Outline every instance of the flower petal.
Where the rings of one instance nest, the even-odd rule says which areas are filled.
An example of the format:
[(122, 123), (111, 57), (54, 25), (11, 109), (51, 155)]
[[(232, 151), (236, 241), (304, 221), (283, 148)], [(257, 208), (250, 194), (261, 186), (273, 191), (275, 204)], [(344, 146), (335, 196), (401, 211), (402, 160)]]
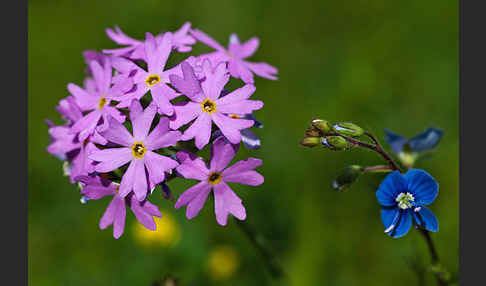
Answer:
[(107, 140), (114, 143), (118, 144), (122, 146), (131, 147), (132, 144), (133, 146), (134, 140), (132, 136), (125, 127), (119, 122), (111, 117), (108, 117), (109, 128), (101, 132), (100, 131), (100, 135), (104, 137)]
[[(144, 111), (144, 112), (132, 120), (133, 128), (133, 136), (135, 141), (144, 141), (148, 134), (153, 120), (156, 113), (156, 108), (155, 106), (151, 104)], [(136, 101), (132, 102), (132, 106), (137, 109), (136, 107), (137, 105)]]
[(168, 99), (177, 97), (177, 93), (171, 88), (165, 84), (164, 83), (160, 83), (155, 86), (151, 88), (151, 91), (152, 97), (157, 106), (159, 110), (159, 113), (164, 114), (169, 116), (173, 115), (174, 111), (174, 108), (172, 104)]
[(199, 194), (203, 193), (207, 193), (208, 194), (211, 189), (211, 186), (206, 182), (199, 182), (199, 183), (193, 186), (182, 193), (179, 197), (175, 205), (175, 208), (178, 209), (186, 205), (196, 198)]
[(392, 149), (393, 152), (397, 154), (401, 152), (405, 143), (407, 143), (408, 139), (400, 135), (394, 133), (388, 129), (384, 129), (385, 135), (386, 135), (385, 140)]
[(234, 119), (217, 112), (212, 114), (212, 118), (215, 124), (216, 124), (223, 134), (231, 143), (236, 144), (240, 143), (241, 139), (241, 135), (240, 130), (249, 128), (255, 123), (251, 120), (241, 119)]
[(224, 227), (227, 223), (227, 218), (229, 214), (231, 214), (240, 220), (244, 220), (246, 217), (246, 211), (243, 205), (241, 200), (231, 189), (226, 183), (222, 182), (212, 187), (214, 188), (215, 210), (216, 219), (218, 223)]
[(166, 172), (177, 167), (179, 164), (178, 162), (168, 157), (160, 155), (154, 152), (148, 151), (144, 157), (145, 164), (147, 168), (149, 175), (150, 180), (153, 184), (157, 184), (163, 181), (165, 177), (165, 172)]
[(182, 69), (183, 78), (177, 75), (173, 74), (169, 76), (171, 84), (180, 92), (188, 97), (192, 99), (202, 92), (202, 89), (199, 81), (196, 76), (192, 67), (186, 60), (180, 64), (181, 71)]
[(160, 119), (158, 124), (144, 141), (147, 148), (151, 150), (156, 150), (161, 148), (165, 148), (170, 146), (174, 146), (180, 139), (181, 135), (181, 131), (169, 131), (169, 120), (166, 116)]
[(223, 170), (231, 161), (239, 149), (239, 145), (231, 144), (225, 137), (221, 136), (214, 140), (211, 147), (211, 151), (210, 158), (211, 158), (210, 165), (210, 170), (219, 172)]
[(113, 224), (113, 234), (114, 238), (118, 239), (123, 233), (125, 224), (126, 213), (125, 200), (119, 196), (115, 195), (106, 210), (100, 221), (99, 225), (100, 229), (106, 229), (109, 225)]
[(443, 130), (436, 128), (432, 127), (419, 134), (410, 139), (408, 143), (409, 143), (411, 150), (417, 152), (421, 152), (429, 150), (434, 148), (440, 141), (443, 134)]
[(409, 229), (411, 228), (412, 222), (412, 215), (410, 211), (411, 210), (400, 210), (400, 217), (397, 224), (395, 228), (389, 232), (387, 234), (393, 237), (394, 238), (398, 238), (403, 236), (408, 233)]
[(145, 210), (142, 206), (143, 204), (147, 202), (148, 201), (139, 202), (133, 195), (130, 200), (130, 207), (136, 218), (143, 226), (152, 231), (156, 229), (156, 225), (152, 215)]
[(137, 199), (142, 202), (146, 197), (148, 190), (149, 192), (148, 187), (147, 176), (146, 174), (144, 160), (140, 159), (135, 159), (133, 162), (135, 163), (134, 172), (133, 190)]
[(135, 178), (135, 173), (136, 161), (138, 160), (132, 160), (130, 163), (121, 180), (119, 188), (119, 196), (124, 197), (126, 197), (133, 190), (133, 186)]
[(98, 172), (103, 173), (112, 171), (129, 162), (132, 158), (131, 150), (128, 148), (110, 148), (106, 149), (94, 151), (88, 156), (91, 160), (102, 162), (95, 166), (95, 170)]
[(190, 219), (194, 218), (200, 211), (203, 207), (206, 200), (210, 192), (211, 188), (209, 187), (210, 188), (206, 188), (198, 193), (187, 205), (186, 212), (186, 216), (189, 220)]
[(203, 60), (203, 72), (207, 79), (201, 83), (201, 87), (206, 97), (212, 100), (218, 99), (224, 87), (229, 80), (230, 76), (227, 70), (226, 65), (223, 61), (217, 65), (212, 65), (208, 59)]
[(184, 134), (181, 136), (181, 140), (187, 141), (195, 137), (195, 144), (198, 149), (202, 149), (206, 145), (208, 144), (211, 134), (211, 116), (207, 113), (204, 112), (199, 115), (195, 121), (189, 128), (185, 130)]
[(173, 106), (174, 110), (174, 114), (171, 118), (169, 124), (170, 124), (170, 128), (175, 130), (188, 123), (194, 119), (199, 115), (203, 113), (202, 111), (201, 104), (194, 102), (188, 102), (184, 105), (180, 104), (176, 104)]
[(439, 228), (438, 222), (436, 216), (427, 208), (423, 206), (421, 206), (419, 211), (413, 213), (414, 218), (415, 222), (418, 226), (422, 227), (429, 231), (437, 232)]
[(422, 205), (426, 205), (432, 203), (438, 195), (438, 191), (439, 187), (438, 184), (431, 175), (424, 171), (419, 169), (411, 169), (406, 173), (404, 177), (407, 183), (407, 189), (413, 193), (415, 199), (415, 203)]
[(272, 80), (277, 80), (278, 78), (274, 75), (278, 73), (278, 70), (274, 67), (266, 63), (262, 62), (256, 62), (258, 63), (252, 62), (244, 62), (244, 65), (251, 71), (260, 77)]
[(257, 135), (249, 129), (243, 129), (242, 131), (241, 129), (242, 141), (246, 147), (247, 148), (251, 150), (258, 150), (261, 146), (261, 141), (258, 135)]
[(209, 175), (209, 171), (206, 166), (205, 162), (202, 159), (191, 153), (186, 151), (181, 151), (176, 154), (177, 158), (181, 164), (175, 169), (179, 174), (185, 178), (189, 179), (193, 179), (202, 181), (207, 179)]
[(191, 29), (190, 32), (191, 35), (197, 40), (219, 51), (225, 51), (225, 48), (222, 46), (216, 41), (205, 33), (197, 29)]
[(380, 186), (376, 192), (376, 196), (379, 203), (383, 206), (394, 206), (397, 204), (395, 200), (398, 194), (402, 192), (406, 192), (407, 188), (406, 181), (399, 171), (394, 171), (388, 175), (382, 182)]

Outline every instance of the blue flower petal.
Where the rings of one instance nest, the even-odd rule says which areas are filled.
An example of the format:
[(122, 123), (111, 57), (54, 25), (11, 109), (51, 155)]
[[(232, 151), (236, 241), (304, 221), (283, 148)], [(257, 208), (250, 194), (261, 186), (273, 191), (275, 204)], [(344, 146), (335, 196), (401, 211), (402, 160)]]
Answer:
[(413, 214), (416, 225), (424, 228), (429, 231), (437, 232), (439, 227), (438, 222), (435, 215), (427, 208), (423, 206), (422, 206), (418, 212), (414, 212)]
[(256, 117), (252, 114), (245, 114), (243, 118), (247, 119), (252, 120), (254, 121), (254, 125), (252, 126), (259, 128), (263, 128), (263, 124), (257, 120), (256, 121)]
[(435, 147), (440, 141), (443, 134), (443, 130), (436, 128), (432, 127), (430, 128), (410, 139), (408, 143), (413, 151), (417, 152), (421, 152), (429, 150)]
[(410, 209), (406, 210), (399, 210), (399, 217), (395, 227), (386, 233), (394, 238), (398, 238), (403, 236), (408, 233), (408, 232), (412, 225), (412, 215)]
[(415, 199), (415, 204), (420, 205), (426, 205), (432, 203), (435, 199), (438, 193), (439, 188), (438, 184), (431, 175), (424, 171), (419, 169), (411, 169), (406, 173), (404, 177), (407, 183), (407, 188), (413, 195)]
[(405, 191), (407, 187), (406, 182), (404, 178), (399, 171), (394, 171), (388, 175), (382, 182), (380, 186), (376, 192), (376, 196), (379, 203), (383, 206), (389, 206), (387, 207), (395, 206), (397, 204), (395, 200), (398, 194)]
[(393, 152), (397, 154), (401, 152), (405, 143), (407, 143), (407, 139), (404, 137), (400, 135), (396, 134), (392, 132), (388, 129), (384, 129), (384, 131), (386, 135), (385, 140), (392, 149)]
[[(393, 221), (397, 219), (399, 215), (399, 209), (398, 207), (386, 208), (382, 207), (380, 212), (381, 214), (381, 219), (383, 224), (385, 228), (385, 230), (388, 230), (393, 223)], [(396, 220), (395, 224), (397, 222)]]
[(255, 150), (259, 149), (261, 146), (261, 142), (259, 137), (249, 129), (242, 129), (241, 132), (242, 140), (247, 149)]

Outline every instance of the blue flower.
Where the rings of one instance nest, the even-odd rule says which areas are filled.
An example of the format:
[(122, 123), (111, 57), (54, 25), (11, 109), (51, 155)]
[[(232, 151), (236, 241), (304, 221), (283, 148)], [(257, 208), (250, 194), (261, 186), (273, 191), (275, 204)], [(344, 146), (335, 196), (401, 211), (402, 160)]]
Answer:
[(438, 222), (434, 214), (424, 206), (433, 202), (438, 194), (438, 184), (431, 175), (424, 171), (419, 169), (411, 169), (403, 176), (399, 171), (395, 171), (389, 174), (382, 182), (376, 193), (377, 199), (382, 207), (381, 212), (381, 218), (385, 228), (385, 233), (395, 238), (403, 237), (409, 230), (413, 221), (417, 227), (421, 227), (429, 231), (438, 232)]
[(406, 151), (404, 147), (409, 150), (417, 153), (426, 151), (434, 148), (440, 141), (443, 134), (443, 130), (433, 127), (429, 128), (410, 139), (408, 139), (403, 136), (394, 133), (387, 129), (383, 129), (386, 135), (385, 141), (391, 146), (393, 152), (397, 154), (401, 153), (402, 151)]

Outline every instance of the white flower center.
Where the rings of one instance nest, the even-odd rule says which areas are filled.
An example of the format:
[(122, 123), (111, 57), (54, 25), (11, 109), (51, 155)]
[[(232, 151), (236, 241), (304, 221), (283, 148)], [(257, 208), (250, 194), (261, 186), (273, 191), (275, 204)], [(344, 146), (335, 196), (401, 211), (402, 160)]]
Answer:
[(414, 201), (414, 198), (412, 194), (408, 192), (407, 193), (403, 193), (403, 192), (399, 194), (396, 199), (396, 202), (398, 202), (398, 207), (400, 207), (402, 209), (407, 209), (412, 207), (412, 203), (410, 203)]

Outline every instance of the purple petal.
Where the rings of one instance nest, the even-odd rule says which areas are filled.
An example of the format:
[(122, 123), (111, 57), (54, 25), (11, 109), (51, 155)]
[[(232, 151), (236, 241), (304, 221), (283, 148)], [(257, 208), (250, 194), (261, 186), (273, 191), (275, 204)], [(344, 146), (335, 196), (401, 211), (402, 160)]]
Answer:
[(249, 57), (255, 53), (258, 48), (259, 44), (259, 40), (257, 37), (253, 37), (246, 42), (242, 44), (230, 44), (229, 47), (229, 52), (234, 55), (238, 57), (243, 59)]
[(211, 187), (207, 182), (199, 182), (199, 183), (193, 186), (182, 193), (179, 197), (175, 205), (176, 210), (177, 209), (188, 204), (193, 200), (199, 195), (205, 193), (206, 195), (210, 193)]
[(99, 97), (93, 95), (89, 93), (85, 90), (81, 88), (77, 85), (72, 83), (69, 83), (67, 87), (70, 94), (74, 96), (76, 104), (80, 107), (82, 111), (92, 110), (92, 109), (96, 108), (97, 105), (99, 101)]
[[(245, 99), (241, 100), (236, 96), (230, 96), (234, 93), (230, 93), (230, 94), (220, 99), (216, 103), (218, 111), (222, 113), (229, 114), (250, 114), (255, 110), (263, 108), (263, 102), (258, 100), (249, 100)], [(223, 103), (219, 102), (223, 100)]]
[(221, 92), (226, 84), (229, 80), (230, 76), (227, 70), (225, 63), (220, 63), (217, 65), (211, 65), (210, 61), (206, 59), (203, 63), (203, 70), (205, 77), (206, 75), (206, 80), (201, 83), (201, 86), (205, 96), (210, 99), (215, 100), (220, 96)]
[(140, 159), (135, 159), (134, 162), (134, 173), (133, 190), (137, 200), (142, 201), (144, 200), (146, 196), (148, 191), (148, 187), (147, 176), (145, 171), (145, 167), (144, 160)]
[(253, 74), (251, 72), (244, 64), (241, 60), (232, 58), (234, 59), (229, 60), (228, 67), (229, 72), (233, 77), (237, 78), (241, 78), (245, 83), (249, 84), (253, 84), (254, 82)]
[(186, 216), (189, 220), (190, 219), (194, 218), (200, 211), (203, 207), (206, 200), (209, 194), (211, 189), (210, 187), (206, 187), (205, 189), (201, 191), (187, 204), (186, 212)]
[(109, 128), (100, 133), (103, 137), (109, 141), (123, 146), (130, 147), (133, 145), (134, 141), (133, 137), (131, 135), (125, 127), (121, 123), (114, 119), (110, 117), (108, 118)]
[(195, 74), (193, 69), (190, 64), (186, 60), (180, 64), (183, 75), (183, 79), (177, 75), (173, 74), (169, 76), (171, 84), (180, 92), (192, 99), (194, 98), (197, 101), (195, 97), (202, 92), (202, 89), (200, 83)]
[(171, 102), (169, 100), (170, 98), (174, 98), (178, 96), (176, 92), (171, 88), (165, 84), (164, 83), (160, 83), (151, 88), (151, 91), (152, 97), (158, 108), (160, 113), (170, 116), (174, 113), (174, 109)]
[(217, 222), (224, 227), (227, 223), (227, 218), (230, 213), (240, 220), (244, 220), (246, 217), (246, 211), (243, 205), (241, 200), (231, 189), (226, 183), (222, 182), (214, 186), (215, 212)]
[(202, 149), (209, 141), (211, 134), (211, 117), (208, 113), (202, 112), (195, 121), (184, 133), (180, 139), (185, 141), (190, 139), (195, 138), (195, 144), (198, 149)]
[(233, 175), (237, 175), (244, 172), (252, 170), (262, 165), (262, 161), (261, 159), (253, 158), (248, 158), (248, 159), (240, 161), (225, 169), (222, 173), (225, 177)]
[(155, 184), (157, 184), (163, 181), (165, 177), (165, 172), (166, 172), (177, 167), (179, 164), (178, 162), (168, 157), (160, 155), (154, 152), (148, 151), (144, 157), (145, 167), (146, 165), (149, 175), (149, 180)]
[(82, 195), (87, 197), (87, 198), (96, 200), (110, 195), (114, 195), (116, 190), (117, 186), (110, 181), (99, 176), (76, 176), (75, 180), (83, 183), (84, 185), (81, 191)]
[(277, 80), (278, 79), (274, 74), (278, 74), (278, 70), (274, 67), (266, 63), (262, 62), (260, 63), (244, 62), (244, 65), (253, 72), (259, 76), (265, 78), (273, 80)]
[(210, 171), (222, 171), (230, 162), (238, 151), (239, 145), (235, 145), (230, 143), (225, 137), (221, 136), (214, 141), (211, 147), (211, 152)]
[(137, 164), (136, 161), (142, 161), (140, 160), (132, 160), (129, 166), (125, 172), (121, 180), (119, 190), (119, 194), (122, 198), (126, 196), (133, 190), (133, 186), (135, 178), (135, 168)]
[(166, 116), (160, 119), (158, 124), (144, 141), (147, 148), (151, 150), (156, 150), (161, 148), (165, 148), (170, 146), (174, 146), (180, 139), (181, 135), (181, 131), (169, 131), (169, 120)]
[(102, 173), (109, 172), (116, 169), (129, 162), (132, 158), (132, 151), (128, 148), (109, 148), (92, 152), (88, 157), (92, 160), (102, 162), (95, 166), (95, 171)]
[(122, 235), (124, 230), (126, 213), (125, 200), (119, 196), (115, 195), (113, 199), (110, 203), (100, 221), (99, 225), (100, 229), (106, 229), (109, 225), (113, 224), (113, 234), (114, 238), (118, 239)]
[(115, 26), (115, 31), (109, 28), (108, 27), (105, 31), (108, 37), (116, 43), (122, 45), (132, 45), (141, 44), (142, 42), (132, 38), (128, 36), (117, 26)]
[(92, 134), (98, 123), (101, 117), (101, 114), (99, 110), (94, 110), (77, 121), (71, 128), (71, 134), (74, 134), (80, 132), (79, 139), (80, 141), (84, 141), (88, 136)]
[(251, 127), (255, 123), (251, 120), (241, 119), (234, 119), (217, 112), (212, 114), (212, 118), (214, 122), (218, 127), (226, 138), (233, 144), (238, 144), (241, 140), (241, 134), (240, 130), (245, 129)]
[(191, 35), (197, 40), (219, 51), (225, 51), (224, 47), (222, 46), (217, 42), (209, 36), (203, 32), (197, 29), (191, 29), (190, 32)]
[(206, 166), (205, 162), (200, 158), (191, 153), (185, 151), (181, 151), (176, 154), (177, 159), (182, 163), (176, 168), (177, 172), (185, 178), (190, 179), (200, 180), (202, 181), (207, 179), (209, 175), (209, 171)]
[[(156, 108), (155, 106), (151, 104), (145, 109), (143, 113), (136, 117), (132, 120), (133, 128), (133, 136), (135, 141), (144, 141), (148, 134), (153, 120), (156, 113)], [(137, 103), (133, 102), (132, 105), (135, 109), (135, 112), (137, 112)]]
[(170, 120), (169, 125), (171, 129), (177, 129), (193, 120), (199, 115), (203, 113), (202, 108), (200, 103), (188, 102), (184, 105), (178, 104), (173, 105), (174, 111), (174, 116), (172, 116)]
[(141, 206), (147, 202), (148, 201), (141, 202), (137, 201), (137, 199), (133, 196), (132, 195), (130, 202), (130, 207), (136, 218), (140, 223), (148, 229), (152, 231), (156, 229), (156, 225), (152, 215), (145, 210), (145, 209)]

